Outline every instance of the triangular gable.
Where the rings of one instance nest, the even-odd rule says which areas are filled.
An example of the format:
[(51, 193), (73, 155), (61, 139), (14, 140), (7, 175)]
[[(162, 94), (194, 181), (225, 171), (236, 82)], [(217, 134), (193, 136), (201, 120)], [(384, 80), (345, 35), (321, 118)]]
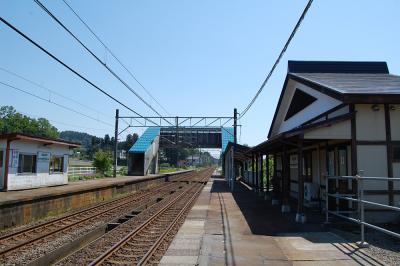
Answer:
[(285, 116), (284, 121), (288, 120), (295, 115), (300, 112), (307, 107), (317, 100), (315, 97), (301, 90), (296, 88), (290, 104)]
[(315, 89), (300, 82), (292, 79), (288, 76), (283, 89), (281, 95), (275, 114), (268, 137), (270, 138), (280, 133), (293, 129), (323, 113), (343, 103), (339, 100), (331, 96)]

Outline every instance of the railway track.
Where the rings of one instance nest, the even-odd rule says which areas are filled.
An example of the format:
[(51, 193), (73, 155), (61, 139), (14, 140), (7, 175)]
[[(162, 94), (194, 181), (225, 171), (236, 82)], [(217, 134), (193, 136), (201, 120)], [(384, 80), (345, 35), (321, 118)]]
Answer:
[(191, 183), (183, 189), (160, 202), (155, 208), (150, 209), (130, 225), (125, 225), (113, 231), (63, 260), (57, 265), (82, 265), (86, 264), (93, 265), (138, 265), (157, 264), (165, 252), (184, 219), (200, 193), (206, 182), (212, 174), (213, 169), (207, 169), (200, 172), (193, 178)]
[[(9, 254), (25, 249), (31, 244), (41, 241), (45, 241), (58, 233), (62, 233), (94, 220), (95, 220), (120, 213), (123, 213), (130, 209), (139, 208), (145, 208), (145, 207), (159, 198), (169, 194), (171, 190), (178, 189), (183, 186), (176, 182), (172, 182), (167, 185), (157, 187), (144, 192), (140, 192), (88, 208), (47, 222), (5, 235), (0, 237), (0, 261), (6, 261)], [(197, 174), (191, 172), (183, 174), (173, 181), (187, 181)]]

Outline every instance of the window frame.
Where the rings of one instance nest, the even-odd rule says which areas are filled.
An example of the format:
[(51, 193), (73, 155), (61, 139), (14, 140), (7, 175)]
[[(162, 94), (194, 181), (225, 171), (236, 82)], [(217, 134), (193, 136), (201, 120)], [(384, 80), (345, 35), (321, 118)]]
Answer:
[[(61, 174), (65, 173), (64, 164), (64, 155), (55, 155), (51, 154), (50, 156), (49, 167), (49, 175), (56, 174)], [(60, 168), (61, 166), (61, 171), (54, 171), (54, 169), (52, 170), (53, 159), (55, 159), (56, 158), (61, 159)]]
[[(37, 175), (37, 154), (32, 153), (20, 152), (19, 151), (18, 158), (17, 175)], [(22, 169), (25, 167), (20, 167), (21, 163), (24, 160), (21, 160), (21, 156), (30, 156), (34, 157), (34, 164), (33, 162), (32, 167), (34, 167), (34, 171), (30, 172), (20, 172), (20, 169)]]
[[(328, 176), (336, 176), (337, 171), (336, 166), (336, 158), (337, 156), (334, 148), (330, 147), (331, 148), (328, 148), (326, 152), (327, 152), (327, 160), (326, 171)], [(331, 158), (330, 157), (331, 154), (334, 156)], [(333, 172), (332, 174), (330, 170), (333, 170)], [(331, 165), (331, 160), (329, 160), (332, 159), (332, 163)], [(332, 165), (332, 169), (330, 168)]]
[(312, 150), (307, 150), (309, 151), (303, 151), (302, 162), (302, 174), (304, 182), (307, 182), (312, 183), (313, 181), (312, 156)]
[[(346, 176), (348, 175), (349, 166), (348, 163), (348, 151), (346, 146), (339, 146), (337, 149), (337, 164), (338, 168), (337, 172), (338, 176), (342, 176), (340, 171), (344, 170), (345, 174), (343, 176)], [(342, 169), (341, 166), (341, 161), (340, 163), (341, 155), (340, 153), (341, 151), (344, 152), (344, 163), (345, 169)]]

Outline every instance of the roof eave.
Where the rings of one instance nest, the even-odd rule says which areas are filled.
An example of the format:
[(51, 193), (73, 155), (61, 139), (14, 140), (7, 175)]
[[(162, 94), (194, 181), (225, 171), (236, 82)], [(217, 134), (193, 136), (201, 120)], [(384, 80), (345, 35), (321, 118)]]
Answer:
[(1, 135), (1, 139), (5, 139), (13, 141), (18, 140), (33, 141), (42, 143), (45, 145), (54, 145), (67, 146), (70, 148), (77, 148), (81, 146), (81, 144), (77, 143), (54, 139), (38, 136), (32, 136), (27, 134), (17, 133), (7, 133), (9, 134), (5, 134)]

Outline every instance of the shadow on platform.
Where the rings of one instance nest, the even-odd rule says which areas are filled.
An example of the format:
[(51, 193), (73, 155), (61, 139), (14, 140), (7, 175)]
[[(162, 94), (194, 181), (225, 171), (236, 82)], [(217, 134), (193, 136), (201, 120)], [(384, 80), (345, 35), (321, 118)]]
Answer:
[[(362, 252), (350, 241), (348, 241), (330, 232), (322, 227), (324, 216), (320, 211), (306, 213), (308, 221), (305, 224), (295, 223), (295, 216), (296, 210), (293, 205), (291, 213), (281, 214), (280, 205), (276, 206), (272, 206), (269, 201), (264, 200), (247, 187), (240, 183), (236, 183), (235, 188), (232, 194), (234, 201), (237, 204), (253, 235), (273, 236), (296, 239), (295, 241), (303, 241), (297, 239), (304, 239), (304, 246), (307, 250), (308, 241), (314, 244), (330, 244), (338, 250), (350, 257), (352, 261), (359, 265), (385, 265), (366, 253)], [(234, 252), (233, 247), (231, 231), (231, 224), (227, 209), (227, 202), (225, 202), (224, 197), (218, 194), (218, 198), (223, 222), (223, 226), (225, 249), (233, 256)], [(232, 193), (226, 182), (223, 178), (214, 178), (213, 185), (211, 189), (211, 193)], [(225, 262), (229, 261), (226, 253), (225, 255)], [(230, 260), (231, 263), (235, 261)]]
[[(258, 235), (265, 235), (274, 236), (292, 232), (320, 232), (324, 230), (321, 226), (323, 217), (319, 212), (318, 215), (308, 214), (307, 218), (308, 222), (304, 224), (295, 223), (295, 211), (283, 215), (280, 210), (280, 206), (273, 206), (268, 202), (257, 196), (253, 191), (248, 189), (244, 185), (237, 183), (234, 191), (232, 194), (235, 201), (241, 211), (249, 226), (252, 233)], [(224, 193), (231, 192), (224, 179), (215, 179), (210, 193)]]

